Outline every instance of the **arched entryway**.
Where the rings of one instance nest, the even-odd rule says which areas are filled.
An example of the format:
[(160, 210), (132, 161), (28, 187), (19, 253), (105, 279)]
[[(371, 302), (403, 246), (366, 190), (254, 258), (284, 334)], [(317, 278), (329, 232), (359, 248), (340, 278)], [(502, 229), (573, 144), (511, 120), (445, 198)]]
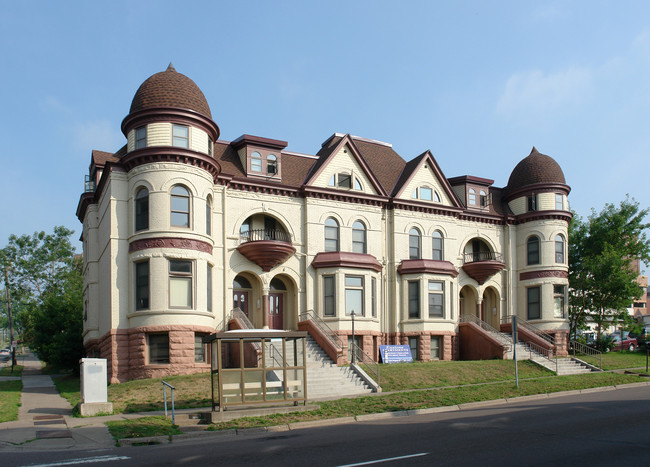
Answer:
[(284, 318), (285, 306), (287, 291), (286, 285), (282, 279), (276, 277), (271, 280), (268, 299), (269, 303), (268, 312), (269, 316), (268, 323), (270, 329), (285, 329)]
[(496, 329), (500, 329), (500, 307), (499, 292), (492, 286), (486, 288), (483, 294), (483, 299), (481, 304), (482, 312), (482, 320), (489, 324), (491, 326)]
[(260, 304), (261, 290), (259, 280), (257, 277), (249, 273), (239, 273), (233, 281), (233, 310), (241, 310), (248, 318), (255, 327), (260, 328), (263, 326), (263, 318), (260, 313), (261, 309)]
[(459, 305), (460, 313), (461, 317), (469, 315), (478, 316), (477, 303), (478, 305), (478, 295), (477, 291), (471, 285), (466, 285), (461, 288), (459, 295)]

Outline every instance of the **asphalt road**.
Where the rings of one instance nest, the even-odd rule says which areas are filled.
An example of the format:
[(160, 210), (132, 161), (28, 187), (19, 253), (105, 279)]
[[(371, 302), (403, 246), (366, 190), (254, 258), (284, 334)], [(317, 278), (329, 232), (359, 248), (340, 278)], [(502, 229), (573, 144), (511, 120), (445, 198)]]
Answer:
[(5, 466), (22, 465), (66, 465), (90, 463), (120, 467), (136, 465), (222, 465), (302, 466), (383, 465), (462, 465), (483, 466), (588, 465), (647, 465), (650, 461), (650, 386), (531, 401), (445, 413), (397, 418), (371, 422), (359, 422), (333, 426), (272, 433), (250, 433), (245, 435), (178, 442), (167, 445), (134, 447), (97, 451), (33, 453), (3, 453), (0, 463)]

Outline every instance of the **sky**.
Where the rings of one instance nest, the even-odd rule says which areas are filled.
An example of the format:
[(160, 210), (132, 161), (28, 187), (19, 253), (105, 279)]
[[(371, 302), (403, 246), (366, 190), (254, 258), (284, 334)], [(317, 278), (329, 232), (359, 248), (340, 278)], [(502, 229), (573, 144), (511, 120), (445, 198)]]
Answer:
[(82, 227), (75, 214), (93, 148), (113, 153), (126, 143), (119, 127), (141, 82), (172, 65), (194, 81), (205, 94), (224, 141), (247, 134), (288, 141), (287, 151), (314, 154), (335, 131), (388, 142), (407, 161), (430, 149), (446, 177), (472, 175), (494, 180), (494, 186), (504, 187), (513, 168), (535, 148), (558, 161), (571, 188), (570, 207), (584, 217), (610, 203), (618, 204), (628, 194), (648, 208), (648, 166), (650, 150), (650, 1), (354, 1), (100, 1), (30, 1), (0, 0), (0, 215), (0, 247), (6, 245), (10, 234), (23, 235), (65, 224), (79, 235)]

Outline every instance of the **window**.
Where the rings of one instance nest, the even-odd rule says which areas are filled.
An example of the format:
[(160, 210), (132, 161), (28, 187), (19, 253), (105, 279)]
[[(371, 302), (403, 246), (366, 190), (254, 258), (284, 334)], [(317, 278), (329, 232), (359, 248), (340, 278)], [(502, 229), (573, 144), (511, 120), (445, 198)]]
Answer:
[(421, 259), (421, 239), (420, 232), (417, 228), (412, 228), (409, 233), (409, 259)]
[(210, 334), (204, 333), (195, 333), (194, 340), (194, 359), (195, 363), (207, 363), (207, 357), (208, 353), (207, 350), (208, 344), (203, 342), (203, 338), (208, 336)]
[(363, 189), (361, 183), (358, 178), (355, 177), (354, 182), (354, 189), (360, 191)]
[(211, 229), (212, 207), (212, 199), (209, 195), (206, 200), (206, 233), (207, 235), (211, 235)]
[(240, 242), (242, 243), (250, 241), (251, 237), (251, 224), (250, 219), (245, 220), (240, 227)]
[(433, 245), (432, 259), (442, 261), (444, 257), (443, 252), (443, 237), (441, 231), (435, 230), (432, 237)]
[(444, 318), (444, 283), (441, 281), (428, 281), (429, 301), (429, 318)]
[(255, 151), (251, 153), (250, 168), (251, 172), (262, 172), (262, 156), (259, 152)]
[(148, 190), (143, 187), (137, 191), (135, 199), (135, 231), (145, 230), (149, 228), (149, 203)]
[(364, 316), (364, 282), (362, 276), (351, 276), (345, 275), (345, 281), (346, 315), (350, 315), (354, 311), (356, 316)]
[[(328, 186), (331, 186), (346, 189), (352, 189), (352, 182), (353, 178), (351, 174), (347, 173), (339, 173), (331, 176), (330, 180), (328, 182)], [(362, 184), (358, 178), (354, 177), (354, 190), (362, 190)]]
[(541, 319), (540, 287), (540, 286), (527, 288), (527, 320), (537, 319)]
[(184, 260), (169, 260), (169, 306), (173, 308), (192, 308), (192, 262)]
[(485, 191), (481, 190), (479, 194), (479, 199), (481, 208), (482, 207), (487, 207), (488, 205), (488, 197)]
[(341, 188), (349, 189), (352, 187), (351, 180), (352, 178), (350, 174), (343, 173), (339, 173), (338, 176), (338, 187)]
[(147, 130), (146, 126), (143, 126), (135, 129), (135, 149), (138, 149), (143, 148), (147, 146)]
[(173, 124), (172, 135), (172, 146), (185, 148), (189, 148), (189, 126)]
[(149, 293), (150, 289), (149, 276), (149, 261), (147, 260), (135, 263), (135, 294), (136, 304), (135, 309), (138, 310), (149, 309)]
[(527, 264), (532, 265), (539, 264), (540, 248), (540, 239), (536, 236), (530, 236), (527, 241)]
[(352, 228), (352, 251), (356, 253), (366, 253), (366, 229), (364, 224), (360, 221), (355, 221)]
[(157, 334), (147, 334), (148, 353), (149, 359), (148, 357), (149, 364), (170, 364), (169, 353), (169, 337), (168, 333), (161, 333)]
[(432, 200), (433, 193), (431, 188), (422, 186), (420, 189), (420, 199), (430, 201)]
[(335, 316), (336, 312), (335, 303), (335, 276), (329, 275), (331, 276), (323, 276), (324, 303), (324, 316)]
[(338, 222), (334, 219), (330, 217), (325, 222), (325, 251), (339, 251), (339, 226)]
[(434, 191), (434, 201), (438, 203), (442, 202), (441, 201), (441, 198), (437, 191)]
[(267, 157), (267, 173), (270, 174), (276, 174), (277, 172), (277, 157), (273, 154), (269, 154)]
[(528, 210), (529, 212), (538, 210), (537, 209), (537, 202), (536, 195), (532, 195), (527, 197), (527, 204)]
[(328, 182), (328, 186), (336, 186), (336, 176), (334, 175), (333, 174)]
[(190, 197), (189, 192), (183, 185), (175, 185), (171, 191), (171, 226), (190, 227)]
[(562, 194), (555, 194), (555, 209), (558, 210), (562, 210), (564, 209), (563, 196)]
[(210, 138), (208, 138), (208, 154), (209, 156), (213, 156), (214, 154), (214, 143), (212, 139)]
[(476, 192), (474, 189), (470, 188), (469, 191), (469, 205), (476, 205)]
[(419, 281), (408, 281), (408, 315), (410, 319), (415, 319), (419, 318), (420, 312), (420, 304), (419, 285)]
[(408, 340), (409, 346), (413, 360), (419, 360), (418, 337), (409, 337)]
[(207, 264), (206, 282), (206, 286), (207, 290), (206, 291), (207, 311), (211, 312), (213, 304), (212, 301), (212, 266), (209, 264)]
[(441, 340), (440, 336), (431, 336), (430, 353), (430, 359), (433, 360), (439, 360), (440, 358), (440, 340)]
[(561, 235), (557, 235), (555, 238), (555, 262), (558, 263), (564, 263), (565, 261), (564, 253), (565, 245), (564, 237)]
[(561, 285), (554, 285), (554, 318), (566, 318), (565, 307), (565, 286)]
[(371, 311), (372, 317), (376, 317), (376, 313), (377, 295), (376, 285), (377, 283), (376, 278), (372, 277), (371, 280)]

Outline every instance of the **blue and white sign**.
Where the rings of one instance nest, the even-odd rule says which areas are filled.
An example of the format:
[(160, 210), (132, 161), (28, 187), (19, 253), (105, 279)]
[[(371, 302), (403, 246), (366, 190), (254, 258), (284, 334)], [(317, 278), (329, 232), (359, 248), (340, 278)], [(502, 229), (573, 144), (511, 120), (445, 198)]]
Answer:
[(387, 364), (391, 363), (408, 362), (413, 362), (410, 347), (407, 345), (380, 345), (379, 347), (382, 360), (383, 363)]

